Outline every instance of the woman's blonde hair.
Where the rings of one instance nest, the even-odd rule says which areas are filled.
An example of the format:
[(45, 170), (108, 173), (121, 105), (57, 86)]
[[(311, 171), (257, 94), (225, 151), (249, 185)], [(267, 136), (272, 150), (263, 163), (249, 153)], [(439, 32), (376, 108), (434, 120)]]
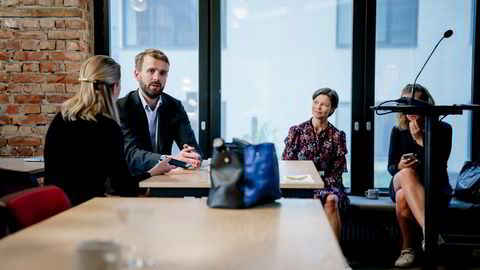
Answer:
[(98, 114), (102, 114), (119, 122), (118, 112), (113, 97), (114, 84), (120, 82), (121, 75), (120, 66), (115, 60), (107, 56), (101, 55), (91, 57), (84, 62), (81, 67), (79, 80), (81, 83), (79, 92), (63, 104), (61, 112), (64, 120), (74, 121), (79, 118), (84, 120), (95, 121)]
[[(428, 103), (432, 105), (436, 104), (435, 103), (433, 98), (427, 89), (423, 86), (419, 84), (415, 84), (415, 99), (417, 99)], [(409, 121), (404, 113), (397, 113), (396, 120), (396, 127), (400, 129), (401, 130), (408, 130), (409, 126)], [(413, 86), (412, 84), (407, 84), (403, 89), (400, 97), (404, 97), (405, 95), (412, 94)]]

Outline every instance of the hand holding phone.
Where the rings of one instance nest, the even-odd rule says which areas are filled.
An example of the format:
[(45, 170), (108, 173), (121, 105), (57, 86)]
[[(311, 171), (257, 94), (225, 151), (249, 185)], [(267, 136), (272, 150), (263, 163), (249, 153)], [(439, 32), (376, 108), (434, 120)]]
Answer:
[[(170, 159), (169, 164), (175, 166), (187, 169), (193, 166), (192, 165), (192, 164), (187, 163), (180, 160), (175, 159), (171, 158)], [(167, 156), (163, 155), (162, 155), (160, 159), (161, 160), (163, 160), (167, 158)]]
[(402, 157), (402, 159), (409, 160), (409, 161), (416, 160), (416, 155), (413, 153), (406, 153), (408, 154), (404, 154)]

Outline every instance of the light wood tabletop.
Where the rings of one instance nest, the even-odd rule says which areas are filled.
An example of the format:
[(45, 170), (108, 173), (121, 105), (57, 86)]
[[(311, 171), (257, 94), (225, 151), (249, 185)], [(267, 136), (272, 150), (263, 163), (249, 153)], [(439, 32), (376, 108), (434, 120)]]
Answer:
[[(152, 194), (157, 194), (161, 191), (167, 195), (175, 190), (177, 194), (185, 196), (204, 196), (208, 191), (211, 186), (209, 170), (209, 160), (203, 162), (201, 167), (197, 169), (187, 169), (177, 168), (166, 174), (154, 176), (141, 182), (139, 186), (143, 188), (150, 188)], [(324, 184), (312, 161), (291, 161), (279, 160), (280, 187), (284, 193), (301, 193), (297, 196), (286, 196), (289, 197), (302, 197), (313, 198), (313, 190), (323, 188)], [(307, 191), (304, 196), (300, 190)]]
[(73, 269), (74, 247), (83, 240), (96, 239), (112, 239), (125, 245), (137, 245), (140, 257), (154, 261), (155, 269), (324, 269), (344, 269), (344, 259), (337, 241), (327, 220), (320, 200), (292, 199), (282, 199), (277, 202), (254, 208), (241, 210), (213, 209), (207, 207), (205, 199), (161, 198), (96, 198), (60, 214), (0, 240), (0, 269), (14, 270), (19, 269)]
[(0, 158), (0, 169), (10, 170), (14, 171), (27, 172), (33, 174), (40, 174), (44, 172), (44, 162), (29, 162), (24, 160), (24, 158)]

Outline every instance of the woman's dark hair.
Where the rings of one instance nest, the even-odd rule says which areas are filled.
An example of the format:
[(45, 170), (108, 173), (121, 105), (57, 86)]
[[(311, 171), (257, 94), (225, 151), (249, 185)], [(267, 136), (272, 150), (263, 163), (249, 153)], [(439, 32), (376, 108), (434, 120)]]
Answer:
[(329, 114), (328, 116), (331, 116), (334, 112), (338, 106), (339, 100), (339, 99), (338, 95), (336, 91), (332, 89), (327, 87), (328, 88), (321, 88), (315, 91), (312, 96), (312, 100), (315, 100), (316, 97), (320, 95), (324, 95), (328, 97), (329, 97), (331, 104), (332, 109)]

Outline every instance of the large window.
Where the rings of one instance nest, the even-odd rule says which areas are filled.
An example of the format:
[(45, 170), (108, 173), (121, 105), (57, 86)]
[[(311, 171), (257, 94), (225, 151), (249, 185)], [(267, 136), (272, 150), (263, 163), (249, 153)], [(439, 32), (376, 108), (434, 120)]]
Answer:
[(164, 49), (173, 48), (182, 48), (195, 49), (198, 43), (197, 26), (197, 0), (184, 0), (180, 1), (162, 0), (151, 1), (143, 0), (132, 0), (123, 2), (122, 16), (124, 33), (123, 40), (125, 47), (135, 47), (148, 46), (159, 47)]
[[(312, 93), (320, 87), (331, 87), (339, 93), (340, 101), (339, 107), (329, 120), (333, 125), (347, 133), (347, 148), (350, 144), (351, 92), (351, 50), (337, 50), (335, 43), (336, 1), (305, 0), (301, 1), (279, 0), (272, 1), (246, 0), (226, 0), (226, 24), (221, 26), (225, 28), (227, 46), (222, 49), (221, 85), (222, 97), (222, 136), (229, 140), (233, 137), (239, 137), (255, 143), (266, 142), (275, 142), (277, 154), (281, 155), (285, 146), (284, 141), (291, 126), (299, 124), (311, 118)], [(349, 173), (345, 173), (344, 182), (346, 186), (350, 185)], [(351, 20), (352, 14), (342, 14)], [(352, 35), (350, 27), (350, 33), (346, 34), (351, 39)]]
[[(121, 65), (122, 77), (122, 89), (121, 96), (138, 88), (138, 83), (133, 76), (135, 55), (148, 48), (154, 48), (162, 50), (169, 57), (170, 69), (165, 92), (182, 101), (198, 140), (198, 46), (198, 0), (184, 0), (180, 1), (162, 0), (124, 0), (122, 1), (110, 1), (109, 5), (110, 35), (110, 55)], [(174, 152), (179, 151), (175, 147)]]
[[(377, 28), (382, 28), (378, 24), (383, 22), (382, 18), (394, 14), (392, 19), (404, 33), (417, 31), (418, 24), (418, 46), (406, 49), (391, 49), (387, 50), (378, 46), (376, 52), (375, 99), (376, 103), (386, 100), (399, 98), (402, 89), (407, 83), (412, 83), (434, 46), (443, 35), (446, 30), (451, 29), (455, 32), (451, 38), (443, 40), (417, 81), (428, 89), (433, 96), (437, 104), (458, 104), (471, 102), (472, 53), (470, 42), (470, 37), (473, 30), (470, 22), (472, 14), (472, 0), (445, 0), (441, 1), (419, 0), (418, 5), (418, 21), (414, 23), (408, 20), (413, 20), (417, 16), (405, 17), (404, 12), (393, 12), (381, 7), (385, 1), (377, 1)], [(471, 141), (469, 125), (471, 113), (466, 112), (459, 116), (448, 116), (444, 120), (453, 126), (453, 146), (448, 165), (450, 180), (453, 186), (464, 161), (469, 159), (470, 143), (461, 143)], [(385, 116), (375, 116), (375, 187), (387, 187), (391, 178), (386, 169), (387, 163), (390, 132), (395, 123), (395, 114)], [(396, 1), (398, 10), (404, 11), (412, 6), (410, 1)], [(377, 44), (384, 42), (384, 37), (390, 35), (377, 30)]]
[[(373, 40), (353, 40), (353, 11), (357, 12), (355, 29), (365, 29), (366, 36), (356, 32), (356, 37), (370, 38), (369, 12), (361, 11), (370, 7), (366, 1), (342, 0), (218, 0), (210, 1), (188, 0), (123, 0), (109, 2), (110, 37), (109, 52), (122, 66), (122, 96), (139, 86), (133, 76), (135, 55), (144, 49), (154, 47), (162, 50), (170, 57), (171, 65), (165, 92), (182, 101), (198, 139), (200, 110), (205, 126), (202, 133), (204, 151), (211, 147), (211, 138), (219, 134), (227, 140), (238, 137), (254, 143), (273, 142), (280, 157), (284, 149), (284, 141), (291, 126), (299, 124), (311, 118), (311, 95), (318, 88), (331, 87), (339, 93), (340, 100), (339, 107), (329, 119), (331, 123), (347, 133), (348, 169), (352, 163), (373, 166), (373, 179), (369, 176), (372, 171), (354, 170), (355, 193), (373, 182), (376, 187), (388, 187), (391, 177), (387, 171), (387, 162), (390, 132), (395, 122), (395, 114), (372, 117), (364, 111), (371, 111), (368, 106), (399, 97), (402, 87), (412, 82), (431, 51), (446, 30), (453, 29), (453, 36), (443, 41), (417, 81), (429, 89), (438, 104), (471, 103), (472, 43), (475, 9), (473, 0), (376, 0), (376, 32), (375, 65), (357, 63), (374, 61), (370, 50), (358, 49)], [(471, 140), (471, 114), (466, 111), (463, 115), (449, 116), (443, 119), (453, 126), (453, 146), (448, 169), (453, 184), (464, 161), (470, 158)], [(374, 121), (374, 145), (373, 149), (358, 136), (370, 121)], [(351, 160), (352, 143), (365, 146), (368, 155), (354, 153), (356, 160)], [(356, 115), (360, 110), (359, 133), (352, 133), (352, 108)], [(345, 173), (344, 180), (345, 186), (351, 186), (350, 173)], [(199, 71), (202, 73), (201, 88), (199, 90)], [(352, 81), (352, 75), (364, 80)]]
[[(418, 7), (418, 0), (377, 0), (377, 47), (390, 47), (394, 48), (405, 47), (416, 47), (417, 43), (417, 29)], [(352, 16), (352, 1), (342, 0), (337, 0), (337, 47), (351, 47), (351, 42)]]

